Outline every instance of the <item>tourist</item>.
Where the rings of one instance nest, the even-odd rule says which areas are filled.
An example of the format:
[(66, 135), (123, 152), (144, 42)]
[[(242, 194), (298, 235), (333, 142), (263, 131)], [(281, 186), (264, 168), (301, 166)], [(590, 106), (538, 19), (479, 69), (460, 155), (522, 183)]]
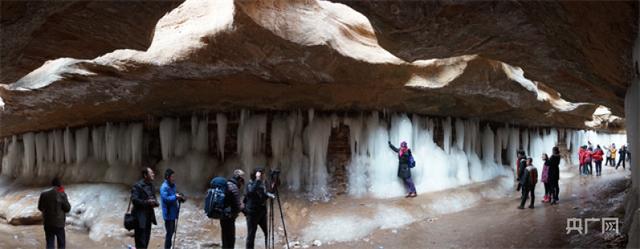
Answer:
[(559, 200), (559, 178), (560, 174), (559, 165), (561, 160), (560, 155), (559, 148), (555, 145), (552, 150), (552, 155), (547, 162), (549, 166), (548, 179), (550, 190), (552, 196), (552, 200), (551, 205), (556, 205)]
[(154, 171), (150, 167), (145, 167), (142, 171), (143, 178), (133, 185), (131, 192), (131, 200), (133, 204), (132, 214), (138, 223), (134, 229), (135, 245), (137, 249), (143, 249), (148, 247), (150, 238), (152, 224), (157, 225), (154, 208), (159, 206), (155, 194), (153, 182), (155, 175)]
[(530, 203), (529, 208), (534, 209), (535, 190), (535, 186), (537, 182), (537, 176), (538, 178), (537, 170), (532, 163), (532, 158), (528, 157), (526, 161), (527, 167), (523, 170), (523, 174), (521, 179), (522, 189), (522, 196), (520, 205), (517, 207), (520, 209), (524, 209), (524, 206), (529, 195), (530, 195), (531, 199)]
[(597, 177), (601, 175), (601, 171), (603, 156), (604, 153), (601, 148), (600, 145), (597, 145), (595, 152), (593, 154), (593, 160), (595, 163), (596, 173)]
[(161, 204), (166, 233), (165, 236), (164, 248), (167, 249), (172, 248), (172, 239), (173, 235), (176, 230), (176, 219), (178, 219), (180, 205), (178, 205), (178, 202), (183, 202), (184, 198), (181, 194), (176, 192), (176, 187), (174, 177), (174, 171), (170, 168), (165, 171), (164, 179), (165, 179), (160, 188)]
[(522, 186), (521, 184), (521, 180), (523, 172), (526, 167), (526, 155), (524, 151), (525, 150), (519, 150), (517, 151), (516, 170), (516, 180), (518, 184), (516, 190), (516, 191), (520, 191)]
[(585, 170), (584, 169), (586, 162), (586, 145), (582, 145), (584, 146), (581, 146), (578, 153), (579, 157), (579, 171), (580, 175), (584, 175)]
[(398, 154), (399, 162), (398, 167), (398, 171), (397, 175), (403, 180), (406, 186), (408, 193), (405, 197), (416, 197), (417, 195), (414, 183), (413, 182), (411, 176), (410, 168), (415, 167), (415, 162), (412, 156), (411, 151), (408, 147), (406, 142), (402, 141), (399, 149), (392, 145), (392, 144), (389, 140), (388, 144), (391, 149)]
[(615, 143), (613, 143), (610, 148), (611, 154), (611, 166), (614, 167), (615, 167), (616, 163), (617, 150), (615, 146)]
[(42, 212), (43, 221), (45, 236), (46, 248), (55, 248), (54, 244), (54, 240), (57, 241), (57, 248), (65, 248), (65, 222), (66, 214), (70, 211), (71, 207), (66, 194), (59, 178), (55, 177), (52, 181), (52, 188), (41, 193), (38, 202), (38, 210)]
[(220, 218), (220, 222), (222, 242), (222, 248), (234, 248), (235, 244), (235, 221), (238, 216), (239, 212), (244, 209), (244, 204), (242, 203), (242, 199), (241, 188), (244, 184), (244, 171), (237, 169), (233, 171), (233, 175), (227, 182), (227, 189), (225, 195), (225, 207), (230, 207), (230, 212), (227, 216)]
[(606, 155), (605, 166), (607, 166), (611, 164), (612, 165), (614, 164), (611, 161), (611, 152), (610, 147), (609, 147), (605, 145), (603, 146), (605, 151), (606, 151)]
[(254, 248), (254, 241), (258, 226), (260, 226), (265, 238), (265, 248), (268, 248), (267, 243), (267, 208), (266, 203), (269, 195), (268, 195), (263, 178), (263, 168), (256, 168), (251, 175), (251, 181), (247, 184), (246, 193), (244, 200), (245, 207), (243, 211), (246, 217), (247, 229), (246, 248), (250, 249)]
[(590, 175), (592, 175), (593, 163), (592, 165), (593, 157), (593, 149), (591, 148), (587, 148), (585, 155), (585, 174)]
[(541, 181), (543, 182), (544, 186), (545, 194), (542, 201), (543, 203), (547, 203), (550, 202), (551, 196), (550, 191), (550, 187), (548, 179), (548, 175), (549, 169), (548, 161), (549, 159), (547, 154), (543, 152), (542, 156), (543, 164), (543, 168), (541, 176)]
[(626, 145), (622, 145), (619, 151), (618, 152), (619, 156), (619, 160), (615, 167), (616, 171), (620, 164), (621, 162), (622, 164), (623, 170), (626, 169), (625, 165), (626, 161), (627, 153)]

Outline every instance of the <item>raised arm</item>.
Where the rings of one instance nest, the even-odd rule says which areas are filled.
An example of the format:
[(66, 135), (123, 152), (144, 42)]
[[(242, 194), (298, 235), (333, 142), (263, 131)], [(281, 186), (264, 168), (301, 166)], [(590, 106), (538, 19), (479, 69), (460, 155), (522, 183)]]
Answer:
[(388, 144), (391, 149), (395, 152), (397, 152), (395, 153), (399, 152), (399, 149), (392, 145), (393, 144), (389, 141), (388, 140)]

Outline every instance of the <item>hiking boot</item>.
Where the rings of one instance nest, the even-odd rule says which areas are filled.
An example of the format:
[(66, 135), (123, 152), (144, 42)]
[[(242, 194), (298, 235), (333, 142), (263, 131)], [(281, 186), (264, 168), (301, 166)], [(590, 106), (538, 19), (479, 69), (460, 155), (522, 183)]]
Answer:
[(533, 209), (535, 207), (533, 205), (529, 205), (529, 207), (527, 208)]
[(417, 197), (417, 193), (416, 192), (412, 192), (414, 193), (411, 193), (409, 197), (414, 198), (412, 197)]
[(553, 205), (557, 205), (557, 203), (558, 205), (557, 200), (554, 200), (549, 204)]
[(523, 206), (519, 206), (516, 208), (520, 209), (524, 209), (524, 207)]

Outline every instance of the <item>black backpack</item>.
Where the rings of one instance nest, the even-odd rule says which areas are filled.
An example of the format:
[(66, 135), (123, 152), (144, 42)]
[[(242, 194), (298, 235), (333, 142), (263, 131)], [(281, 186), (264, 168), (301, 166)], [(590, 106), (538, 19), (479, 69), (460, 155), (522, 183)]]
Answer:
[(224, 218), (229, 216), (231, 212), (231, 207), (225, 207), (225, 200), (227, 188), (227, 180), (223, 177), (214, 177), (210, 183), (211, 187), (208, 191), (204, 203), (204, 210), (208, 218), (219, 219)]

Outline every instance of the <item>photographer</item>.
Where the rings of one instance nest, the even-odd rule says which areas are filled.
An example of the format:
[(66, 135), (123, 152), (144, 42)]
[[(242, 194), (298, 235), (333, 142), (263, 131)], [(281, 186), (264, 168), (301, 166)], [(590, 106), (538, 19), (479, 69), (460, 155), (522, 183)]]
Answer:
[(161, 200), (161, 204), (166, 233), (165, 238), (164, 248), (168, 249), (172, 247), (172, 239), (173, 235), (176, 230), (176, 220), (178, 217), (179, 211), (179, 207), (178, 202), (184, 202), (185, 200), (182, 194), (176, 192), (176, 186), (174, 180), (174, 171), (170, 168), (165, 171), (165, 180), (162, 184), (160, 190)]
[(254, 242), (258, 224), (262, 230), (265, 237), (265, 248), (267, 245), (267, 209), (266, 202), (270, 195), (266, 190), (264, 178), (264, 169), (260, 168), (256, 168), (250, 175), (251, 179), (246, 188), (246, 194), (244, 199), (245, 207), (243, 211), (246, 217), (248, 234), (246, 240), (246, 248), (250, 249), (254, 247)]
[(159, 205), (156, 199), (153, 183), (155, 175), (152, 169), (146, 166), (142, 171), (143, 178), (134, 185), (131, 191), (131, 200), (133, 204), (132, 214), (138, 223), (134, 229), (135, 243), (136, 248), (143, 249), (148, 247), (151, 231), (151, 224), (157, 225), (154, 208)]

